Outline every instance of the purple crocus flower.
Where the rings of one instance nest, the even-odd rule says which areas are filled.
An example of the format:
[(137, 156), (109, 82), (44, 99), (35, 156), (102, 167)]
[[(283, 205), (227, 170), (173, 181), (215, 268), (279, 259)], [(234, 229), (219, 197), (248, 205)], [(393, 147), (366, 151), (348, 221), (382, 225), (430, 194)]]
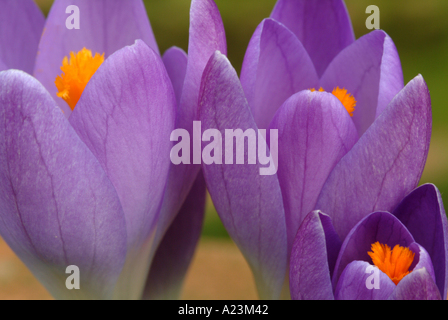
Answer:
[[(212, 0), (192, 0), (189, 57), (181, 49), (171, 48), (161, 58), (141, 0), (122, 1), (118, 0), (56, 0), (43, 27), (43, 17), (32, 1), (23, 0), (24, 7), (18, 7), (18, 1), (7, 1), (2, 5), (0, 67), (21, 69), (0, 72), (0, 111), (2, 122), (0, 138), (0, 235), (56, 298), (88, 298), (99, 299), (120, 298), (137, 299), (145, 292), (145, 297), (156, 298), (176, 295), (198, 239), (204, 208), (205, 185), (197, 170), (186, 183), (183, 176), (174, 176), (169, 154), (171, 147), (170, 134), (178, 125), (181, 114), (195, 114), (202, 70), (214, 50), (225, 50), (224, 32), (217, 7)], [(57, 94), (55, 83), (64, 57), (85, 47), (105, 56), (105, 61), (87, 84), (73, 111)], [(65, 269), (71, 265), (79, 266), (81, 290), (67, 290)], [(70, 5), (79, 6), (81, 25), (79, 30), (66, 28), (66, 8)], [(168, 284), (162, 287), (144, 288), (152, 260), (157, 261), (148, 281), (155, 278)], [(178, 228), (179, 221), (188, 221), (191, 228)], [(182, 255), (171, 249), (178, 246), (184, 250)], [(5, 30), (17, 30), (10, 26), (16, 26), (18, 31), (11, 36)], [(21, 48), (26, 49), (26, 54), (15, 54)], [(17, 21), (29, 21), (24, 26)], [(162, 269), (159, 265), (169, 263)], [(24, 72), (33, 73), (35, 78)]]
[[(349, 233), (342, 244), (329, 216), (319, 211), (313, 211), (305, 218), (296, 236), (291, 256), (290, 273), (290, 289), (292, 299), (357, 299), (361, 300), (380, 299), (446, 299), (448, 283), (448, 224), (440, 193), (434, 185), (426, 184), (416, 189), (404, 198), (393, 212), (374, 212), (362, 219)], [(387, 257), (379, 257), (379, 260), (398, 262), (393, 266), (398, 269), (407, 262), (400, 278), (391, 277), (395, 270), (382, 267), (380, 261), (374, 260), (378, 258), (371, 250), (376, 242), (400, 252)], [(372, 273), (374, 265), (378, 266), (376, 280)], [(411, 258), (406, 256), (405, 251), (411, 253)]]
[[(279, 0), (270, 18), (263, 21), (255, 31), (246, 53), (240, 79), (227, 59), (218, 53), (212, 57), (204, 73), (200, 99), (202, 130), (217, 129), (224, 135), (226, 129), (278, 129), (278, 173), (272, 176), (259, 176), (259, 165), (202, 165), (208, 189), (224, 225), (245, 256), (254, 274), (260, 296), (264, 298), (278, 298), (285, 279), (291, 248), (298, 229), (305, 216), (312, 210), (318, 209), (331, 215), (335, 229), (342, 238), (367, 214), (377, 211), (393, 211), (403, 197), (416, 187), (420, 179), (428, 153), (432, 125), (430, 96), (423, 78), (419, 75), (405, 87), (399, 57), (392, 40), (384, 31), (376, 30), (355, 41), (349, 17), (342, 0), (307, 1), (303, 0)], [(357, 102), (353, 112), (353, 96)]]

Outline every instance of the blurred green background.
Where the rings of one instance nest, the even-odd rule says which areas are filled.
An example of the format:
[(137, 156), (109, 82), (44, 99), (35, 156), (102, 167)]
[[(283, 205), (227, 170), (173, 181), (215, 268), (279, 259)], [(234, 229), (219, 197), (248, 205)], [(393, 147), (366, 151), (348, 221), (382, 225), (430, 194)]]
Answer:
[[(418, 74), (422, 74), (428, 85), (431, 93), (433, 113), (433, 132), (429, 157), (421, 183), (430, 182), (436, 184), (442, 194), (445, 204), (448, 204), (448, 111), (447, 107), (448, 95), (448, 20), (448, 0), (346, 0), (346, 4), (351, 17), (354, 30), (357, 38), (369, 32), (364, 23), (369, 15), (364, 12), (368, 5), (377, 5), (380, 9), (381, 29), (385, 30), (393, 39), (400, 55), (406, 83)], [(215, 0), (220, 10), (225, 25), (228, 45), (228, 57), (239, 73), (247, 45), (255, 29), (262, 19), (269, 16), (277, 0)], [(145, 0), (146, 7), (161, 53), (172, 46), (178, 46), (187, 51), (188, 47), (189, 12), (190, 0)], [(209, 201), (203, 233), (203, 237), (229, 237)], [(52, 0), (35, 0), (46, 14), (51, 6)]]

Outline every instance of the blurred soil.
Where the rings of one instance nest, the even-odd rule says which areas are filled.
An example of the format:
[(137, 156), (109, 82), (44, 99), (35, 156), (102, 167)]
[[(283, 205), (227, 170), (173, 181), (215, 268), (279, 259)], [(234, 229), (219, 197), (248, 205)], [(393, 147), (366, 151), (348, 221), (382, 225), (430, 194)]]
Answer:
[[(187, 276), (181, 298), (187, 300), (214, 300), (218, 299), (233, 300), (257, 299), (257, 294), (250, 269), (234, 243), (227, 239), (206, 239), (201, 241)], [(0, 237), (0, 300), (51, 300), (51, 296)]]

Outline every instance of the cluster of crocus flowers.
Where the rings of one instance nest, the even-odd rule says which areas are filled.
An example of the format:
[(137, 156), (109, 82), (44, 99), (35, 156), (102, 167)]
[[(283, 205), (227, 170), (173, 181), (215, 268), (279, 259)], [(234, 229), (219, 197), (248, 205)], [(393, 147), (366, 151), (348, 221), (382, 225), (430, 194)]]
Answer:
[[(270, 18), (263, 20), (254, 33), (247, 49), (240, 78), (224, 55), (217, 52), (210, 60), (204, 72), (200, 98), (202, 129), (215, 128), (224, 132), (226, 128), (278, 129), (278, 175), (266, 177), (258, 175), (258, 165), (204, 165), (203, 170), (209, 192), (225, 227), (242, 252), (252, 269), (259, 293), (262, 298), (280, 298), (290, 264), (292, 248), (300, 226), (308, 214), (316, 209), (330, 216), (336, 233), (342, 240), (366, 216), (376, 211), (392, 212), (402, 200), (418, 185), (428, 154), (432, 124), (430, 95), (423, 77), (419, 75), (405, 86), (399, 57), (393, 41), (384, 31), (376, 30), (356, 40), (345, 5), (342, 0), (315, 1), (297, 0), (278, 0)], [(319, 274), (309, 273), (304, 276), (319, 282)], [(309, 269), (320, 269), (319, 263), (310, 262)], [(365, 251), (365, 258), (370, 259), (367, 252), (371, 250), (372, 240)], [(381, 243), (394, 247), (395, 243)]]
[[(202, 70), (215, 50), (226, 51), (224, 30), (216, 4), (210, 0), (192, 0), (190, 15), (190, 37), (188, 54), (173, 46), (161, 58), (142, 0), (98, 0), (56, 0), (46, 20), (32, 0), (3, 2), (0, 17), (0, 107), (0, 208), (0, 233), (3, 238), (55, 298), (127, 299), (176, 297), (200, 234), (205, 201), (205, 183), (197, 167), (175, 167), (170, 163), (171, 133), (176, 127), (188, 127), (185, 121), (195, 118)], [(75, 264), (80, 270), (81, 290), (67, 290), (65, 268)], [(66, 7), (77, 5), (81, 15), (80, 30), (66, 29)]]
[[(392, 39), (383, 31), (376, 30), (356, 40), (343, 0), (279, 0), (270, 17), (259, 24), (248, 46), (240, 78), (226, 57), (225, 32), (214, 0), (192, 0), (188, 54), (173, 47), (161, 57), (141, 0), (56, 0), (46, 20), (31, 0), (10, 1), (4, 3), (0, 15), (0, 170), (0, 235), (56, 298), (176, 298), (201, 230), (206, 185), (227, 231), (244, 254), (252, 270), (261, 298), (278, 299), (288, 277), (292, 299), (425, 299), (447, 297), (448, 266), (447, 223), (439, 192), (432, 184), (417, 188), (428, 153), (432, 125), (430, 93), (421, 75), (404, 85), (400, 60)], [(278, 129), (278, 174), (264, 176), (259, 174), (262, 165), (174, 165), (170, 162), (171, 132), (178, 127), (193, 132), (193, 121), (201, 121), (203, 130), (218, 129), (223, 135), (227, 129)], [(76, 4), (82, 15), (81, 30), (66, 29), (66, 7)], [(66, 266), (77, 265), (81, 273), (81, 290), (66, 289)], [(370, 267), (378, 268), (380, 290), (367, 286)]]

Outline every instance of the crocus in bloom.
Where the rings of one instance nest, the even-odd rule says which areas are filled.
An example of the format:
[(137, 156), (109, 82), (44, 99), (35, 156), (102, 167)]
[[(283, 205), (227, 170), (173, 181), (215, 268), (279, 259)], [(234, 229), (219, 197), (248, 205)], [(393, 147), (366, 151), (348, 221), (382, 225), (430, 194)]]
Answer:
[(384, 31), (376, 30), (355, 41), (349, 17), (343, 0), (279, 0), (270, 18), (264, 20), (257, 28), (249, 44), (239, 80), (228, 59), (218, 53), (211, 58), (204, 74), (200, 98), (202, 129), (216, 128), (224, 135), (225, 129), (268, 129), (267, 142), (271, 130), (278, 130), (278, 172), (272, 176), (259, 176), (259, 165), (203, 165), (207, 186), (222, 221), (248, 261), (253, 271), (260, 295), (264, 298), (278, 298), (287, 273), (289, 257), (296, 233), (305, 216), (313, 210), (321, 210), (332, 217), (335, 229), (342, 238), (367, 214), (377, 211), (393, 211), (398, 204), (419, 182), (428, 153), (432, 123), (429, 91), (421, 75), (404, 85), (401, 64), (393, 41)]
[[(180, 48), (171, 48), (161, 58), (142, 1), (98, 0), (56, 0), (46, 21), (32, 0), (12, 1), (3, 2), (0, 23), (0, 70), (7, 70), (0, 73), (0, 180), (0, 234), (54, 297), (63, 299), (80, 298), (103, 299), (117, 298), (138, 299), (143, 295), (147, 298), (174, 297), (179, 294), (179, 288), (199, 236), (205, 201), (205, 184), (197, 169), (188, 181), (171, 173), (170, 151), (171, 147), (170, 134), (179, 124), (180, 115), (195, 114), (202, 70), (214, 50), (225, 50), (224, 32), (217, 7), (212, 0), (192, 0), (189, 57)], [(66, 285), (66, 268), (72, 264), (80, 268), (80, 290), (67, 290)], [(80, 29), (66, 29), (67, 8), (76, 4), (80, 13)], [(165, 285), (150, 289), (156, 280)], [(148, 277), (152, 260), (157, 262)], [(178, 228), (187, 221), (188, 228)], [(173, 248), (182, 250), (181, 256)]]
[[(446, 299), (448, 282), (448, 224), (440, 193), (433, 184), (425, 184), (414, 190), (402, 200), (392, 213), (386, 212), (375, 212), (368, 215), (355, 225), (342, 243), (332, 224), (330, 217), (320, 211), (314, 211), (307, 215), (299, 229), (292, 249), (290, 269), (290, 289), (292, 299), (324, 299), (353, 300), (388, 299), (397, 300)], [(375, 266), (377, 274), (375, 280), (373, 276)]]

